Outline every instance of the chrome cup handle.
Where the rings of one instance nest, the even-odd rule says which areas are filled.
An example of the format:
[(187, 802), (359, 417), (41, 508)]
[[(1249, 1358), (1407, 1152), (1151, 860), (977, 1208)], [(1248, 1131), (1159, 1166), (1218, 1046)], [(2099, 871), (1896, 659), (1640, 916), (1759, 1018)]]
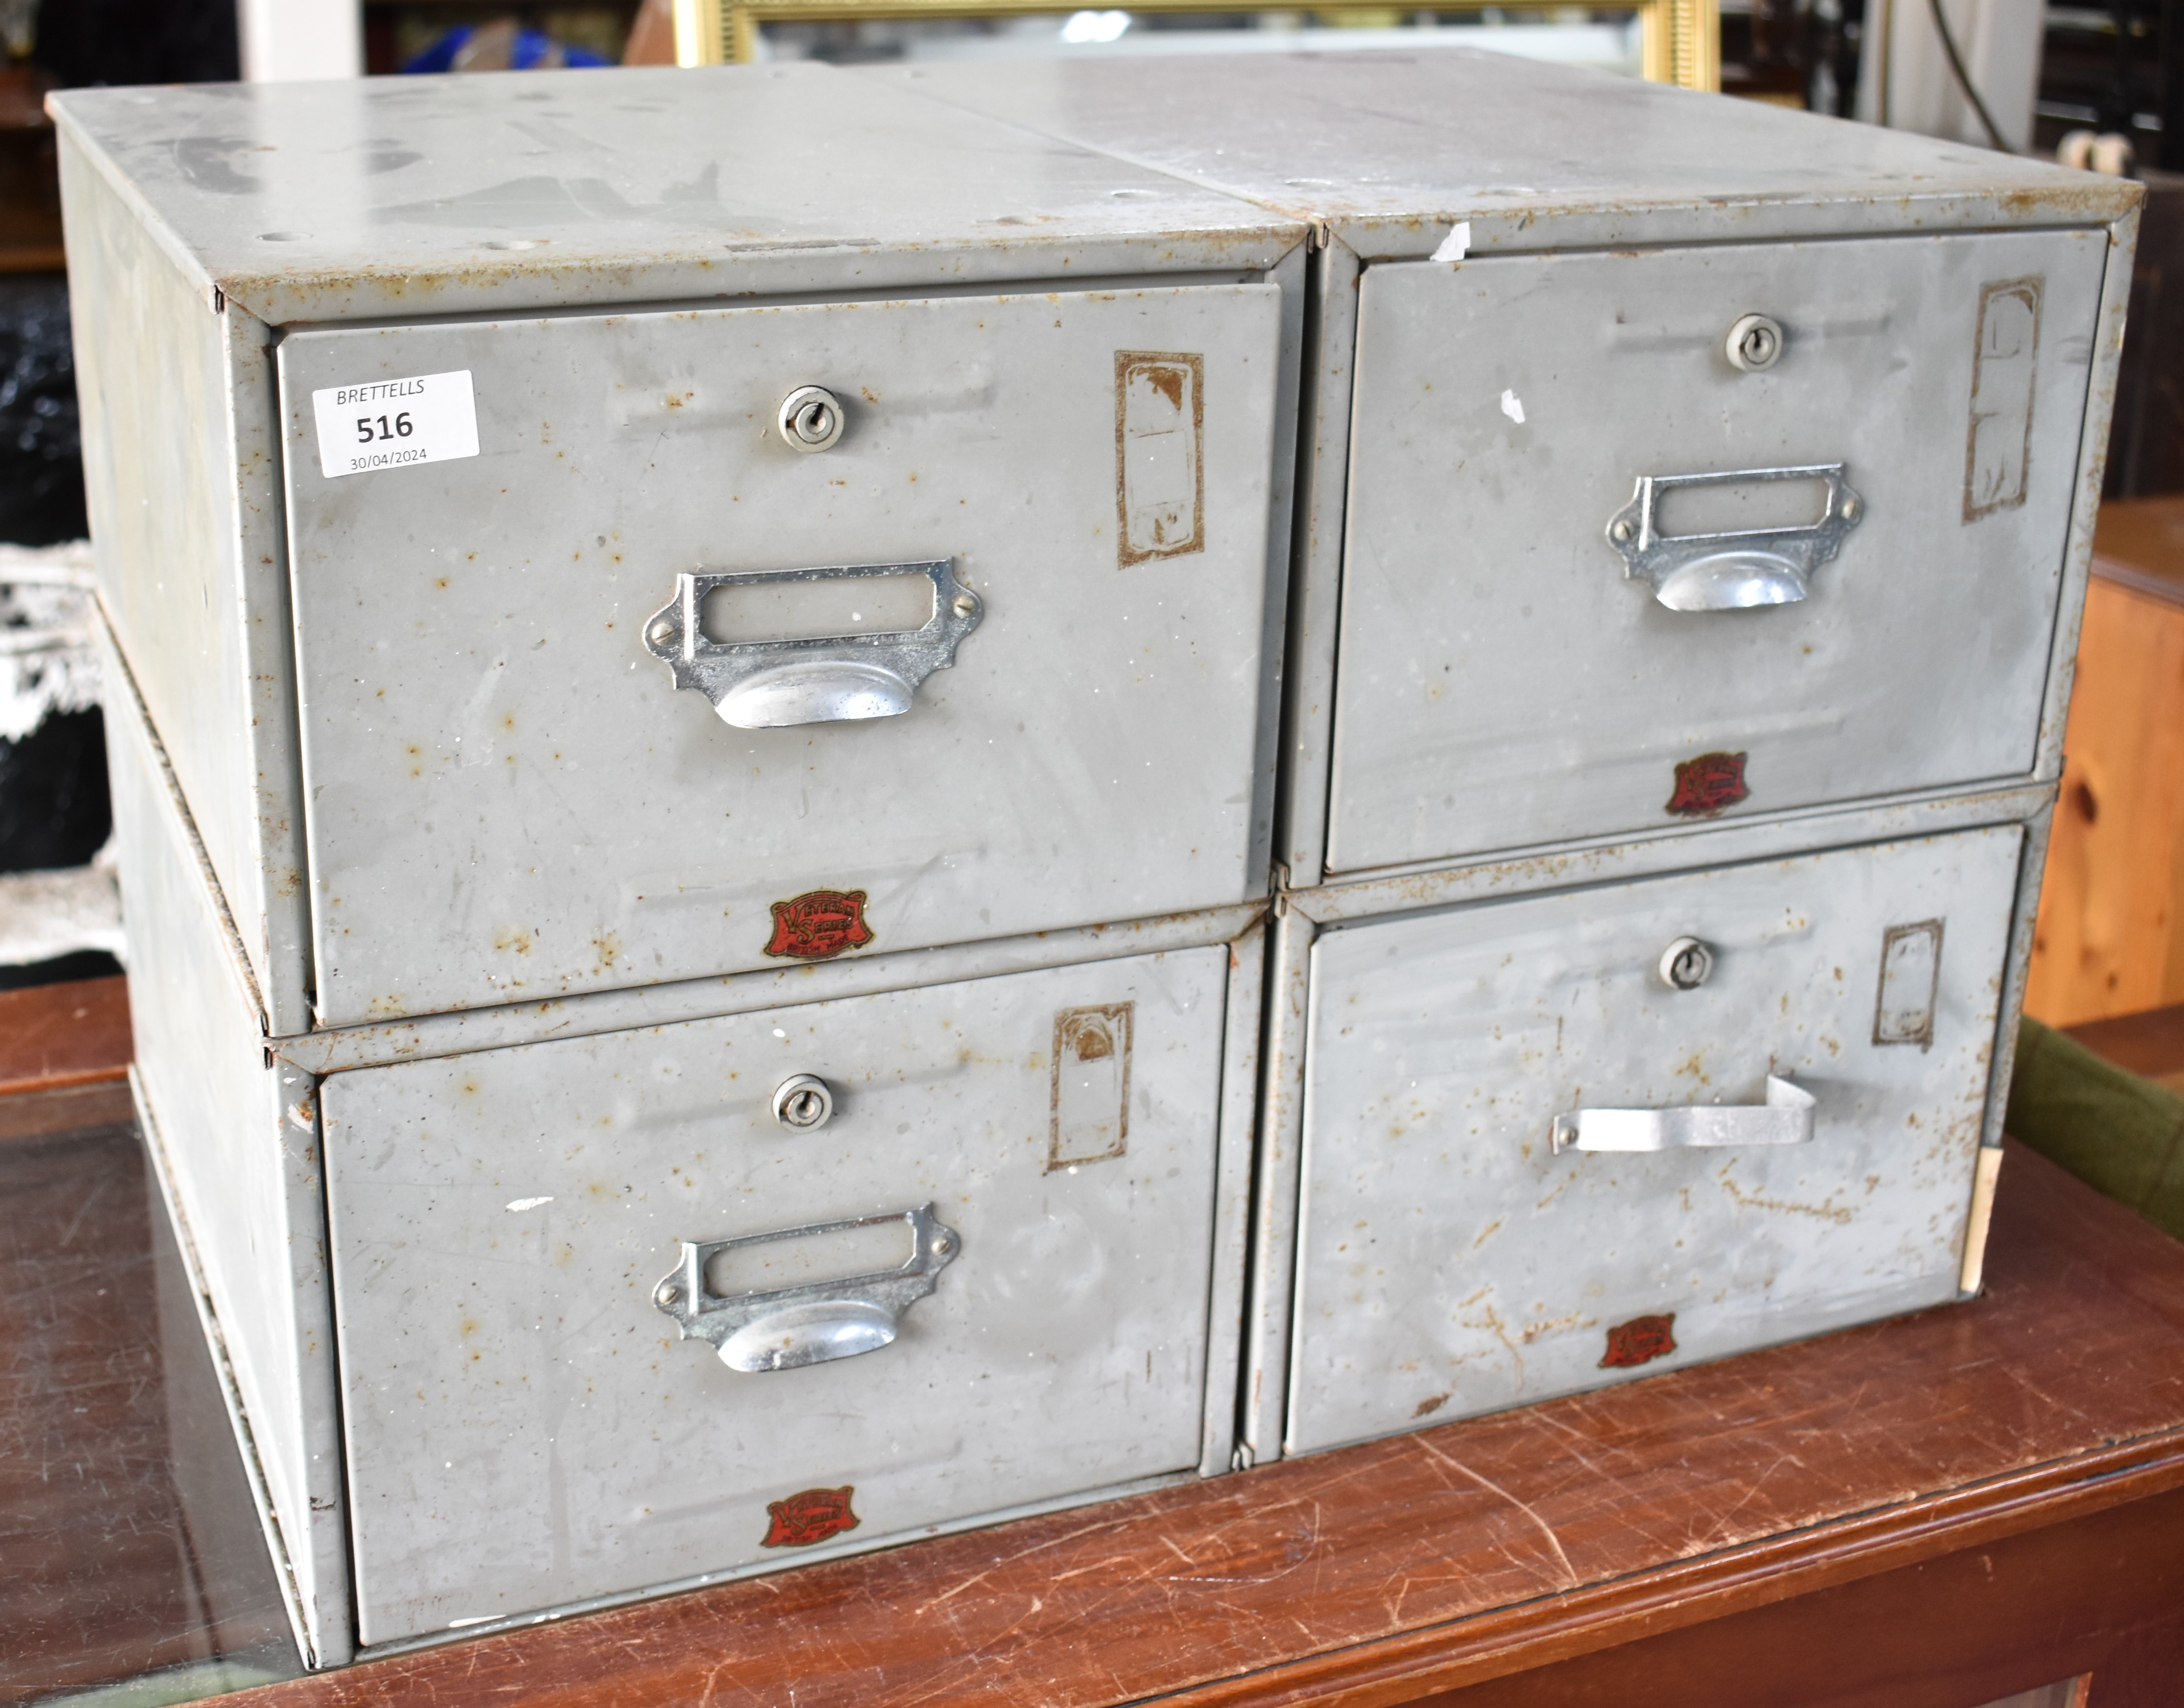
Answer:
[[(950, 560), (719, 573), (688, 572), (678, 574), (675, 598), (647, 619), (642, 635), (647, 650), (670, 667), (676, 689), (703, 691), (724, 722), (745, 729), (894, 717), (911, 711), (916, 689), (934, 671), (953, 666), (957, 645), (983, 620), (983, 601), (957, 581)], [(700, 622), (705, 596), (722, 587), (913, 575), (926, 575), (934, 588), (933, 616), (917, 629), (747, 642), (718, 642), (705, 636)]]
[[(682, 1242), (677, 1266), (655, 1287), (654, 1305), (675, 1320), (683, 1337), (706, 1341), (731, 1370), (756, 1373), (802, 1367), (873, 1352), (894, 1342), (908, 1307), (934, 1292), (939, 1275), (961, 1251), (960, 1235), (937, 1220), (930, 1203), (914, 1208), (711, 1242)], [(911, 1256), (898, 1269), (777, 1289), (722, 1296), (710, 1291), (705, 1274), (714, 1257), (725, 1251), (896, 1222), (907, 1223), (912, 1236)]]
[[(1841, 463), (1699, 474), (1639, 477), (1633, 498), (1609, 520), (1607, 541), (1624, 559), (1626, 577), (1648, 583), (1660, 605), (1680, 611), (1724, 611), (1798, 602), (1808, 596), (1813, 572), (1835, 556), (1846, 533), (1863, 518), (1864, 501), (1846, 481), (1846, 466)], [(1664, 536), (1657, 528), (1660, 495), (1679, 488), (1791, 480), (1824, 480), (1827, 488), (1825, 508), (1819, 522), (1799, 527)]]
[(1585, 1108), (1555, 1116), (1551, 1134), (1551, 1147), (1557, 1155), (1567, 1149), (1596, 1152), (1652, 1152), (1690, 1147), (1728, 1147), (1790, 1145), (1809, 1141), (1814, 1136), (1816, 1102), (1812, 1093), (1788, 1080), (1769, 1074), (1766, 1081), (1765, 1102), (1760, 1105), (1691, 1105), (1655, 1108)]

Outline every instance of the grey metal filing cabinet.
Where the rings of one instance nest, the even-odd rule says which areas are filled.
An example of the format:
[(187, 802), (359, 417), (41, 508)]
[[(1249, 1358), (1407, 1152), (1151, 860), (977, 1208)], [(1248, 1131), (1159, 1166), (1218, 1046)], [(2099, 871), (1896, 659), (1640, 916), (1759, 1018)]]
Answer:
[(800, 66), (70, 93), (57, 98), (95, 549), (114, 656), (115, 789), (139, 1018), (139, 1100), (222, 1361), (302, 1642), (315, 1663), (1226, 1468), (1232, 1462), (1307, 224), (914, 95)]
[(1268, 56), (1206, 71), (1184, 59), (1050, 64), (1001, 80), (941, 64), (865, 73), (1311, 220), (1315, 228), (1278, 855), (1286, 880), (1273, 969), (1243, 1432), (1247, 1455), (1308, 1450), (1614, 1381), (1975, 1292), (2059, 747), (2136, 229), (2137, 187), (1968, 148), (1427, 44), (1412, 53)]

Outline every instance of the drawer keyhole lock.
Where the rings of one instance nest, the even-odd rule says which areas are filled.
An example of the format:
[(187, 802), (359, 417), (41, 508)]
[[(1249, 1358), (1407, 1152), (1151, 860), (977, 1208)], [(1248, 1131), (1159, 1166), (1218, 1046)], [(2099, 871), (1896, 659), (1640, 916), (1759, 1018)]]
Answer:
[(1732, 366), (1743, 371), (1763, 371), (1776, 365), (1786, 341), (1780, 323), (1765, 315), (1748, 314), (1736, 320), (1728, 332), (1724, 350)]
[(1714, 960), (1712, 950), (1701, 941), (1689, 936), (1678, 938), (1663, 951), (1658, 963), (1658, 973), (1665, 984), (1679, 991), (1694, 990), (1705, 983), (1713, 970)]
[(772, 1114), (782, 1126), (794, 1132), (812, 1132), (826, 1125), (833, 1113), (833, 1100), (831, 1089), (823, 1080), (813, 1075), (798, 1074), (783, 1081), (776, 1090), (772, 1099)]
[(780, 405), (777, 421), (783, 440), (792, 449), (805, 455), (827, 450), (839, 440), (845, 420), (841, 405), (833, 394), (819, 386), (802, 386), (791, 392)]

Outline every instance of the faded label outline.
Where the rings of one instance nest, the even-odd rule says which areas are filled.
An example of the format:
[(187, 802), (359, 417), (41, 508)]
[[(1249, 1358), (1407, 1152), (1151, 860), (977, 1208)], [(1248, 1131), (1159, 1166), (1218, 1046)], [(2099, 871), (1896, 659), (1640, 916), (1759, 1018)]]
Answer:
[[(1050, 1140), (1047, 1173), (1126, 1155), (1134, 1019), (1134, 1001), (1062, 1009), (1055, 1015), (1051, 1063)], [(1080, 1044), (1092, 1035), (1095, 1026), (1105, 1042), (1105, 1056), (1117, 1062), (1116, 1133), (1112, 1143), (1100, 1151), (1071, 1153), (1066, 1149), (1063, 1125), (1063, 1077), (1066, 1063), (1091, 1059), (1080, 1053)]]
[[(2044, 276), (2035, 276), (1988, 282), (1981, 289), (1974, 352), (1967, 443), (1963, 518), (1968, 523), (1999, 511), (2022, 507), (2027, 498)], [(2019, 349), (1990, 350), (1990, 343), (2003, 332), (1997, 304), (2014, 300), (2030, 318), (2029, 336)], [(2017, 364), (2021, 359), (2023, 381), (2021, 403), (2013, 384), (2008, 399), (1997, 395), (2002, 383), (1995, 367), (2002, 363)], [(2004, 444), (2014, 452), (2014, 481), (2010, 463), (1996, 461)], [(1982, 382), (1989, 382), (1990, 395), (1982, 399)], [(2015, 421), (2021, 409), (2021, 431)]]
[[(1201, 354), (1173, 352), (1117, 351), (1115, 354), (1117, 551), (1118, 568), (1149, 561), (1200, 553), (1205, 550), (1203, 410), (1204, 359)], [(1174, 543), (1136, 544), (1132, 531), (1130, 387), (1134, 377), (1148, 377), (1162, 370), (1178, 371), (1186, 375), (1190, 394), (1191, 515), (1189, 534)]]
[[(1925, 1051), (1932, 1046), (1939, 989), (1939, 975), (1944, 942), (1945, 921), (1938, 918), (1885, 928), (1877, 986), (1873, 1042), (1875, 1046), (1914, 1045)], [(1913, 1030), (1890, 1027), (1890, 1015), (1902, 1013), (1908, 1005), (1899, 1002), (1892, 1007), (1889, 999), (1892, 962), (1898, 944), (1921, 936), (1931, 939), (1931, 961), (1928, 987), (1923, 996), (1923, 1006), (1912, 1011), (1924, 1016), (1921, 1024)]]

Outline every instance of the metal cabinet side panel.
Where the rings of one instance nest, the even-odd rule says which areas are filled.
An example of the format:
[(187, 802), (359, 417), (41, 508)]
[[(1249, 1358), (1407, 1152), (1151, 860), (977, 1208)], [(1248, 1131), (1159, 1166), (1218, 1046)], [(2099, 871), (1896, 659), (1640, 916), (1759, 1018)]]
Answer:
[(2077, 460), (2070, 525), (2040, 734), (2037, 772), (2042, 778), (2059, 778), (2063, 766), (2062, 745), (2065, 731), (2112, 421), (2141, 218), (2136, 208), (2107, 229), (2108, 254), (2092, 352), (2092, 370)]
[[(337, 1074), (323, 1083), (362, 1640), (369, 1645), (614, 1594), (794, 1563), (811, 1554), (766, 1544), (769, 1506), (803, 1490), (848, 1488), (859, 1527), (831, 1546), (877, 1546), (972, 1515), (1198, 1468), (1203, 1455), (1221, 1172), (1217, 1151), (1228, 948), (1216, 946)], [(961, 1253), (906, 1314), (894, 1344), (842, 1360), (756, 1375), (732, 1370), (654, 1308), (652, 1288), (675, 1265), (678, 1239), (723, 1239), (927, 1203), (961, 1236)], [(1121, 1153), (1057, 1161), (1051, 1148), (1056, 1024), (1066, 1011), (1129, 1003), (1128, 1126)], [(787, 1134), (767, 1111), (773, 1087), (792, 1072), (816, 1072), (838, 1091), (824, 1129)]]
[(1208, 1312), (1209, 1339), (1202, 1445), (1198, 1470), (1203, 1476), (1239, 1468), (1240, 1371), (1245, 1360), (1246, 1301), (1250, 1287), (1251, 1223), (1269, 927), (1262, 921), (1226, 946), (1229, 961), (1224, 1007), (1217, 1175)]
[[(779, 963), (772, 907), (814, 890), (864, 891), (865, 954), (1185, 911), (1264, 895), (1274, 664), (1261, 652), (1269, 624), (1269, 529), (1284, 293), (1268, 283), (1147, 286), (1125, 290), (777, 306), (296, 333), (281, 346), (320, 1014), (336, 1024), (632, 986)], [(689, 567), (769, 572), (950, 556), (983, 604), (982, 622), (901, 716), (756, 730), (731, 728), (644, 649), (641, 630)], [(1203, 363), (1203, 550), (1123, 562), (1115, 536), (1117, 353), (1187, 350)], [(481, 455), (328, 478), (320, 472), (310, 393), (340, 382), (469, 369), (474, 372)], [(793, 455), (768, 426), (778, 399), (816, 369), (849, 399), (850, 431), (824, 455)]]
[[(1947, 1301), (1957, 1297), (2024, 834), (2010, 826), (1392, 919), (1322, 935), (1314, 951), (1296, 1331), (1287, 1447), (1300, 1452), (1509, 1406)], [(1550, 1152), (1550, 1118), (1571, 1108), (1756, 1102), (1769, 1072), (1788, 1075), (1819, 1098), (1816, 1136), (1804, 1146), (1633, 1153)], [(1873, 1041), (1886, 930), (1936, 920), (1942, 943), (1930, 1047)], [(1672, 1312), (1674, 1350), (1628, 1368), (1602, 1351), (1613, 1326)], [(1714, 946), (1713, 975), (1696, 991), (1671, 991), (1654, 966), (1664, 945), (1687, 933)]]
[(276, 1035), (294, 1035), (311, 1027), (312, 963), (294, 647), (289, 604), (275, 331), (230, 302), (220, 315), (231, 451), (223, 498), (231, 509), (237, 579), (232, 593), (241, 631), (248, 717), (244, 753), (253, 811), (253, 860), (228, 895), (263, 993), (270, 1030)]
[[(1538, 257), (1368, 269), (1362, 285), (1328, 865), (1352, 872), (1645, 829), (1702, 809), (1743, 815), (2033, 773), (2108, 242), (2098, 230)], [(1843, 462), (1864, 511), (1802, 602), (1735, 611), (1669, 611), (1625, 567), (1604, 532), (1641, 476), (1710, 474)], [(1991, 295), (2031, 293), (2037, 332), (2002, 365), (2025, 376), (2015, 495), (1975, 493), (1966, 440), (1988, 399), (1972, 395)], [(1739, 308), (1759, 301), (1790, 328), (1786, 354), (1767, 372), (1738, 373), (1719, 347)], [(1688, 801), (1680, 769), (1704, 755), (1736, 762), (1742, 778), (1726, 801)]]
[(242, 1449), (256, 1461), (270, 1510), (265, 1516), (304, 1651), (315, 1666), (347, 1661), (353, 1644), (320, 1158), (310, 1075), (269, 1060), (247, 986), (153, 741), (109, 652), (109, 753), (130, 963), (137, 1079), (156, 1121), (162, 1164), (225, 1346), (238, 1408), (248, 1427)]
[[(103, 176), (64, 135), (60, 144), (88, 514), (102, 596), (153, 720), (167, 739), (177, 775), (222, 890), (238, 918), (254, 925), (263, 918), (259, 802), (254, 785), (254, 717), (279, 706), (251, 692), (254, 651), (245, 629), (263, 627), (264, 611), (247, 611), (233, 505), (238, 481), (231, 433), (230, 360), (225, 326)], [(245, 929), (245, 944), (261, 990), (273, 962), (265, 930)], [(273, 502), (278, 489), (261, 465), (260, 502)], [(299, 1030), (304, 1021), (289, 997), (282, 1017)], [(286, 649), (277, 610), (272, 640)]]
[(1357, 255), (1339, 240), (1329, 239), (1312, 254), (1311, 320), (1306, 347), (1293, 574), (1284, 681), (1285, 741), (1282, 751), (1282, 822), (1275, 853), (1294, 888), (1314, 886), (1325, 878), (1328, 793), (1334, 704), (1335, 674), (1360, 269)]

